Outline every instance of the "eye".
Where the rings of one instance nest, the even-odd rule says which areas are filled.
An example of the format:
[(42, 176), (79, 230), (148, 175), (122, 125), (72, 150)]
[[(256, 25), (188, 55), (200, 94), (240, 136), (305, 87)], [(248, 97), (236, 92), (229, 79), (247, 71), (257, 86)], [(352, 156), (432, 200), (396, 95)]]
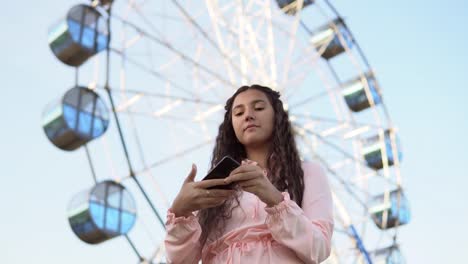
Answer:
[(259, 107), (255, 108), (256, 111), (260, 111), (264, 109), (264, 107)]
[(234, 115), (236, 116), (240, 116), (244, 113), (243, 112), (239, 112)]

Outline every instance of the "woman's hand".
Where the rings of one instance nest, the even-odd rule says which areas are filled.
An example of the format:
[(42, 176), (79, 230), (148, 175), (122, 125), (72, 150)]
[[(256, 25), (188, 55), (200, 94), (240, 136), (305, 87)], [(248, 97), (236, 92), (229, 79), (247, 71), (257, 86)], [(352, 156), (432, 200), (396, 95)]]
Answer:
[(236, 182), (243, 190), (255, 194), (263, 202), (269, 207), (276, 205), (282, 201), (283, 197), (281, 193), (269, 180), (266, 175), (266, 172), (255, 162), (250, 161), (246, 162), (243, 161), (241, 166), (240, 166), (231, 172), (230, 176), (224, 179), (225, 183), (228, 184), (232, 182)]
[(234, 190), (212, 189), (208, 190), (207, 188), (218, 185), (225, 185), (224, 179), (216, 179), (194, 182), (197, 170), (195, 165), (193, 163), (192, 170), (185, 180), (180, 190), (171, 207), (172, 212), (177, 216), (190, 216), (194, 210), (195, 211), (202, 209), (219, 206), (236, 192)]

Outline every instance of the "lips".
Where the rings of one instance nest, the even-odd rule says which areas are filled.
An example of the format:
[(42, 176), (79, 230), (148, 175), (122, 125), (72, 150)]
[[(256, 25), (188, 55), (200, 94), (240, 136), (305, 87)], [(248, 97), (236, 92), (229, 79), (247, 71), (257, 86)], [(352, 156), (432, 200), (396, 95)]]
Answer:
[(253, 124), (251, 124), (247, 126), (244, 130), (245, 131), (250, 128), (253, 127), (259, 127)]

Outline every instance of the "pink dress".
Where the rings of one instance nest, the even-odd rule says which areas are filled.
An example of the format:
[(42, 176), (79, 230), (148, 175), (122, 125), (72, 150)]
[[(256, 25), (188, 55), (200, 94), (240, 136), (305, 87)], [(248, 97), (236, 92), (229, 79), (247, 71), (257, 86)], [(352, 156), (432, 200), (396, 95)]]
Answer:
[(207, 244), (202, 249), (199, 242), (201, 228), (195, 215), (188, 217), (176, 217), (169, 208), (167, 218), (165, 243), (167, 263), (198, 263), (200, 259), (205, 263), (312, 263), (319, 263), (325, 260), (330, 254), (332, 233), (334, 224), (333, 219), (333, 208), (330, 188), (325, 174), (321, 166), (316, 163), (303, 163), (305, 189), (303, 197), (303, 207), (299, 207), (289, 196), (287, 192), (282, 192), (284, 200), (274, 207), (268, 207), (254, 195), (244, 191), (240, 198), (240, 206), (233, 210), (232, 217), (228, 220), (225, 231), (220, 240), (224, 241), (217, 246), (215, 242)]

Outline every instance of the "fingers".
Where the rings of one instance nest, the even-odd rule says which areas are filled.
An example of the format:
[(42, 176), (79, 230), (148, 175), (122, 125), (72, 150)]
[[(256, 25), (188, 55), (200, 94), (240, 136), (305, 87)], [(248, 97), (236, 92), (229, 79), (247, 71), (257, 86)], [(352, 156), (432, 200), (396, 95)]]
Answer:
[[(228, 177), (223, 180), (228, 184), (232, 182), (243, 181), (245, 181), (257, 178), (260, 174), (256, 171), (250, 171), (246, 172), (240, 172), (233, 174), (232, 174)], [(263, 175), (262, 173), (261, 175)]]
[(228, 197), (234, 194), (235, 190), (214, 189), (209, 189), (211, 190), (203, 190), (201, 193), (202, 196), (209, 197)]
[(254, 171), (258, 169), (259, 167), (257, 165), (251, 164), (243, 164), (232, 171), (230, 175), (237, 174), (235, 173), (245, 172)]
[(203, 200), (224, 200), (235, 194), (236, 191), (234, 190), (214, 189), (206, 190), (208, 189), (200, 189), (198, 196), (200, 198)]
[(186, 179), (185, 178), (184, 183), (194, 182), (195, 177), (197, 172), (197, 168), (195, 164), (192, 164), (192, 167), (190, 172)]
[(243, 161), (242, 159), (241, 165), (247, 164), (258, 165), (258, 163), (254, 161), (246, 159), (244, 159)]
[(206, 180), (200, 181), (195, 183), (195, 187), (199, 188), (204, 189), (215, 186), (220, 185), (226, 185), (226, 182), (225, 184), (224, 179), (209, 179), (211, 180)]
[(197, 200), (198, 207), (201, 209), (214, 207), (219, 206), (229, 199), (229, 197), (233, 195), (236, 192), (233, 190), (211, 189), (211, 190), (204, 189), (200, 189), (199, 192), (198, 196), (196, 200)]
[(252, 179), (250, 180), (240, 181), (238, 182), (238, 186), (242, 188), (244, 191), (246, 187), (247, 188), (254, 187), (258, 185), (258, 181), (256, 179)]

